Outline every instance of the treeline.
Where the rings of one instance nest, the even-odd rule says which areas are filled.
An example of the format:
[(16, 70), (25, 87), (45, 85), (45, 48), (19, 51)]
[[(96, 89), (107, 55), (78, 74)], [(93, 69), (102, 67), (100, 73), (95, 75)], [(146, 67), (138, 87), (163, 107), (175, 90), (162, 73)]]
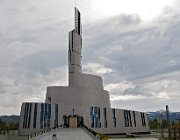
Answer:
[[(156, 119), (152, 120), (149, 121), (149, 126), (151, 130), (161, 129), (159, 128), (163, 129), (161, 128), (166, 129), (168, 128), (168, 124), (167, 120), (162, 120), (160, 121)], [(176, 127), (180, 128), (180, 120), (176, 121), (170, 121), (170, 127)]]
[(0, 134), (10, 133), (9, 132), (9, 130), (17, 130), (18, 129), (18, 125), (20, 124), (12, 122), (8, 123), (4, 122), (0, 119)]
[(161, 122), (156, 119), (149, 121), (149, 126), (151, 130), (159, 129), (162, 128), (166, 129), (168, 127), (167, 124), (167, 120), (162, 120)]

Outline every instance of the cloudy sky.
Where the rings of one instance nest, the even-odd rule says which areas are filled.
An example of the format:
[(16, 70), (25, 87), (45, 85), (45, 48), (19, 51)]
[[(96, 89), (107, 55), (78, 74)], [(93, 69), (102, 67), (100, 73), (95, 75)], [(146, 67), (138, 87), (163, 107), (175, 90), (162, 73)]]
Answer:
[(180, 0), (75, 0), (17, 0), (0, 0), (0, 91), (0, 115), (11, 114), (19, 114), (21, 103), (29, 101), (40, 102), (44, 102), (45, 99), (46, 87), (54, 85), (67, 85), (67, 62), (68, 40), (68, 32), (74, 28), (74, 6), (77, 6), (81, 12), (83, 27), (83, 57), (82, 61), (83, 67), (83, 72), (95, 74), (102, 76), (104, 80), (104, 85), (105, 89), (110, 91), (111, 101), (111, 105), (114, 107), (144, 111), (155, 111), (165, 109), (165, 105), (168, 104), (171, 111), (180, 111), (180, 45)]

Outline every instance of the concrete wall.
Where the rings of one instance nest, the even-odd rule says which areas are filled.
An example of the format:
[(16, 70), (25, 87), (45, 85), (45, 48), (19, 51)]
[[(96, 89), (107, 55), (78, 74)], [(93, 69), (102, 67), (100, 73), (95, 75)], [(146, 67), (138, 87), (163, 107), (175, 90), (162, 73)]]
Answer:
[[(58, 125), (64, 124), (63, 117), (63, 115), (69, 116), (74, 114), (75, 115), (82, 116), (84, 119), (84, 124), (95, 131), (106, 134), (126, 133), (134, 133), (147, 132), (151, 131), (149, 129), (147, 117), (147, 114), (145, 114), (145, 118), (146, 126), (143, 126), (142, 123), (141, 112), (134, 111), (135, 112), (136, 120), (136, 127), (134, 124), (133, 111), (131, 111), (130, 110), (132, 125), (133, 126), (125, 127), (124, 112), (124, 110), (120, 109), (115, 109), (116, 115), (115, 113), (116, 121), (116, 127), (114, 127), (112, 109), (110, 108), (106, 108), (107, 110), (107, 128), (105, 128), (104, 123), (104, 117), (103, 108), (105, 107), (100, 107), (100, 116), (101, 128), (92, 128), (91, 125), (91, 118), (90, 107), (79, 106), (61, 105), (59, 103), (58, 112)], [(38, 131), (40, 131), (44, 128), (40, 128), (40, 123), (41, 107), (40, 109), (41, 104), (39, 103), (38, 102), (37, 119), (37, 126), (34, 130), (33, 125), (34, 117), (33, 119), (34, 114), (34, 110), (33, 105), (34, 107), (35, 103), (32, 103), (31, 119), (31, 123), (30, 128), (26, 128), (26, 129), (21, 125), (20, 124), (19, 133), (21, 135), (26, 135), (31, 134)], [(55, 111), (55, 104), (51, 104), (51, 113), (50, 128), (54, 127)], [(21, 122), (23, 122), (24, 116), (23, 111), (25, 104), (25, 102), (22, 106), (22, 110), (20, 118)]]
[[(99, 106), (110, 107), (109, 93), (106, 91), (102, 89), (95, 89), (85, 88), (67, 87), (61, 87), (55, 86), (57, 87), (48, 87), (47, 90), (46, 99), (46, 103), (60, 104), (63, 105), (81, 106), (89, 107), (92, 106)], [(51, 100), (48, 99), (51, 98)]]

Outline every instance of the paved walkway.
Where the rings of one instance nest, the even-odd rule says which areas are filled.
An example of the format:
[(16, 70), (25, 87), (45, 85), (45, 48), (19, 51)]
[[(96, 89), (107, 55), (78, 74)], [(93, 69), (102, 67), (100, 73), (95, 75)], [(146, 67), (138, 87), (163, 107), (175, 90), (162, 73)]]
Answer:
[(65, 129), (60, 129), (53, 132), (48, 133), (37, 137), (30, 140), (55, 140), (53, 139), (52, 139), (52, 135), (55, 134), (56, 134), (56, 136), (57, 140), (96, 140), (88, 134), (84, 129), (80, 128), (63, 128)]

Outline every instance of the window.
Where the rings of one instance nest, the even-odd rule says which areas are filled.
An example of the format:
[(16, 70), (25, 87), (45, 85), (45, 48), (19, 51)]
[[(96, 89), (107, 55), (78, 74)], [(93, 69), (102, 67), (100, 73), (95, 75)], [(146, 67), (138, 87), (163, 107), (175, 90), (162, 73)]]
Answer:
[(32, 103), (29, 103), (28, 116), (28, 128), (30, 128), (31, 116)]
[(41, 106), (40, 121), (40, 128), (42, 129), (46, 128), (50, 128), (51, 116), (51, 104), (44, 103), (46, 104), (42, 103), (41, 102)]
[(124, 110), (124, 117), (125, 123), (125, 127), (132, 127), (131, 114), (132, 113), (128, 110)]
[(142, 126), (146, 126), (145, 116), (144, 113), (141, 113)]
[(47, 127), (50, 128), (50, 124), (51, 116), (51, 104), (48, 104), (48, 116), (47, 123)]
[(95, 126), (94, 124), (95, 128), (97, 128), (97, 116), (96, 118), (97, 114), (97, 107), (94, 107), (94, 120)]
[(107, 128), (107, 112), (106, 108), (103, 108), (104, 116), (104, 127)]
[(134, 127), (136, 127), (136, 120), (135, 111), (133, 111), (133, 115), (134, 123)]
[(100, 115), (100, 107), (91, 107), (90, 110), (91, 124), (91, 128), (101, 128)]
[(113, 120), (113, 124), (115, 128), (116, 126), (116, 118), (115, 109), (112, 109)]
[(33, 128), (36, 128), (37, 116), (37, 105), (39, 104), (35, 103), (34, 108), (34, 115)]
[(23, 128), (25, 128), (27, 115), (26, 116), (27, 112), (26, 114), (27, 110), (27, 104), (25, 103), (24, 115), (23, 124)]
[(91, 122), (91, 128), (94, 128), (94, 108), (92, 106), (90, 109)]
[(129, 127), (129, 122), (127, 114), (127, 112), (128, 111), (124, 110), (124, 115), (125, 127)]
[(45, 104), (41, 103), (41, 108), (40, 121), (40, 127), (41, 129), (44, 128), (44, 105)]
[(132, 112), (128, 111), (128, 114), (130, 127), (132, 127), (132, 122), (131, 117), (131, 113)]
[(55, 114), (54, 127), (56, 127), (57, 129), (58, 125), (58, 104), (55, 104)]
[(30, 128), (30, 123), (31, 125), (30, 121), (31, 123), (31, 115), (32, 103), (25, 103), (24, 117), (23, 124), (23, 128)]
[(97, 123), (98, 121), (97, 126), (98, 128), (102, 128), (101, 127), (100, 114), (100, 107), (98, 107), (97, 110)]

